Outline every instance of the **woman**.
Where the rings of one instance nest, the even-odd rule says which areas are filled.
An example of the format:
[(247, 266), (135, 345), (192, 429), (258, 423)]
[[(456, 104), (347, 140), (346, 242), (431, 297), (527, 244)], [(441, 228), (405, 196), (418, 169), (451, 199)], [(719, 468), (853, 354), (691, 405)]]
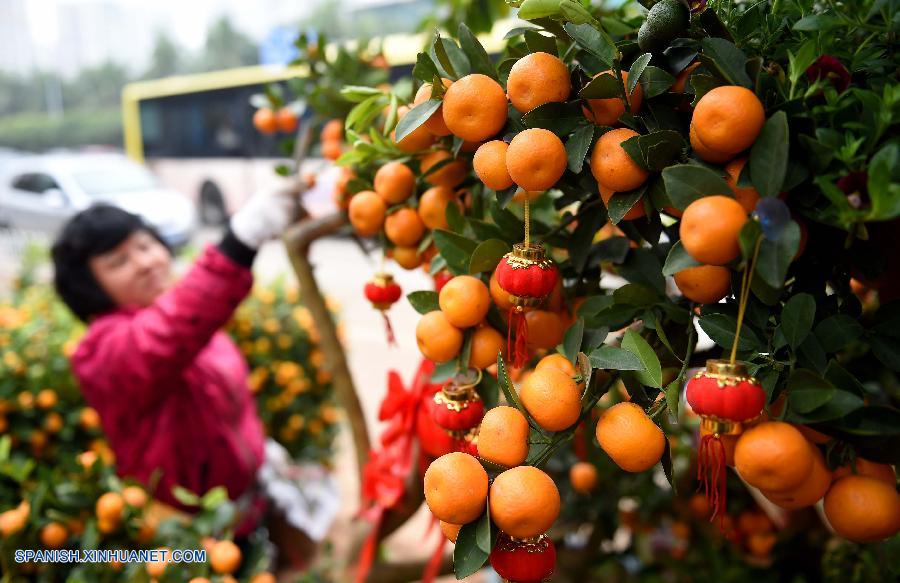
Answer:
[(216, 486), (224, 486), (243, 512), (237, 535), (248, 534), (258, 522), (263, 504), (254, 491), (255, 476), (264, 458), (264, 434), (247, 382), (248, 367), (236, 346), (221, 329), (251, 289), (253, 279), (250, 268), (260, 244), (280, 234), (297, 215), (297, 188), (256, 194), (231, 218), (227, 232), (219, 245), (207, 247), (182, 279), (171, 286), (172, 253), (156, 232), (135, 215), (108, 205), (96, 205), (71, 218), (52, 248), (57, 292), (78, 317), (88, 323), (88, 329), (72, 357), (72, 367), (87, 402), (99, 412), (103, 428), (115, 454), (118, 473), (150, 485), (158, 478), (153, 494), (158, 500), (184, 509), (171, 492), (174, 485), (201, 494)]

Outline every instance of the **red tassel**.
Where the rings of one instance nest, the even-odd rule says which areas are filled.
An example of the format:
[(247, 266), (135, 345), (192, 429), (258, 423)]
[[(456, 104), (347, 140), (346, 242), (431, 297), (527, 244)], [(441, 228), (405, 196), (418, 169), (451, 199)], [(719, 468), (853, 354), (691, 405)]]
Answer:
[(376, 511), (377, 515), (369, 535), (368, 536), (361, 551), (355, 579), (355, 583), (363, 583), (367, 578), (375, 558), (379, 540), (379, 534), (384, 514), (384, 507), (378, 507)]
[(528, 326), (524, 311), (521, 307), (514, 307), (509, 310), (508, 339), (508, 347), (507, 352), (510, 359), (510, 365), (514, 368), (521, 368), (526, 364), (529, 355), (528, 348)]
[(447, 538), (440, 532), (440, 542), (429, 560), (424, 571), (421, 579), (422, 583), (432, 583), (436, 578), (439, 575), (443, 560), (443, 552), (447, 542)]
[(389, 318), (386, 311), (381, 311), (385, 325), (386, 335), (387, 341), (389, 346), (397, 346), (396, 338)]
[(727, 482), (726, 463), (724, 445), (716, 435), (704, 435), (701, 440), (698, 452), (698, 471), (697, 478), (703, 485), (704, 492), (713, 510), (710, 521), (714, 520), (716, 516), (723, 516), (726, 509)]

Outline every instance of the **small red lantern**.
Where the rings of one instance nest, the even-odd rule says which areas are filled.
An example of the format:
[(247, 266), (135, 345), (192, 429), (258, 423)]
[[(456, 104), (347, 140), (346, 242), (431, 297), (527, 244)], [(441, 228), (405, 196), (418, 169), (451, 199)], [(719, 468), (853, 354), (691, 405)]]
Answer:
[(370, 281), (365, 284), (364, 291), (365, 297), (371, 302), (373, 307), (381, 312), (385, 323), (386, 332), (388, 343), (396, 345), (396, 341), (391, 324), (386, 312), (391, 306), (399, 300), (402, 294), (402, 289), (394, 280), (391, 274), (384, 272), (377, 272)]
[(429, 404), (431, 417), (437, 425), (448, 431), (457, 432), (465, 432), (479, 425), (484, 415), (484, 405), (482, 400), (475, 390), (481, 378), (481, 371), (477, 369), (470, 369), (465, 372), (456, 375), (436, 393)]
[(506, 254), (498, 264), (495, 273), (499, 286), (509, 294), (509, 299), (512, 306), (509, 315), (508, 353), (513, 356), (512, 365), (520, 369), (526, 362), (528, 355), (527, 324), (524, 316), (525, 308), (539, 306), (552, 292), (558, 280), (558, 269), (552, 259), (548, 258), (544, 249), (540, 244), (526, 242), (514, 245), (512, 252)]
[(738, 435), (744, 430), (742, 424), (758, 417), (763, 411), (766, 400), (766, 393), (755, 378), (749, 376), (745, 363), (722, 360), (709, 360), (705, 371), (698, 372), (686, 385), (686, 399), (694, 411), (701, 416), (701, 427), (709, 434), (702, 436), (698, 454), (698, 480), (702, 481), (706, 495), (714, 509), (713, 518), (726, 508), (726, 470), (725, 449), (720, 439), (720, 435)]
[(531, 539), (514, 539), (505, 533), (501, 533), (489, 557), (491, 565), (500, 577), (512, 583), (539, 583), (550, 577), (555, 569), (556, 561), (556, 550), (553, 542), (545, 534)]
[(439, 293), (443, 287), (454, 276), (447, 270), (442, 270), (433, 276), (435, 291)]

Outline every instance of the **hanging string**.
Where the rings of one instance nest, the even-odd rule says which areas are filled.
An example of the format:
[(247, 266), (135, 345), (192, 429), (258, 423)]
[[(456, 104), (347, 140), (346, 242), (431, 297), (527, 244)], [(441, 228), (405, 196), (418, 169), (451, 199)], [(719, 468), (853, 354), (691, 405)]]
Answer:
[(524, 227), (525, 229), (524, 242), (527, 248), (530, 244), (530, 203), (526, 192), (526, 198), (524, 204)]
[(733, 365), (736, 359), (737, 348), (739, 343), (740, 333), (749, 298), (752, 279), (752, 274), (754, 273), (761, 243), (763, 237), (759, 236), (756, 242), (753, 253), (750, 260), (745, 268), (742, 278), (736, 329), (730, 356), (730, 363)]

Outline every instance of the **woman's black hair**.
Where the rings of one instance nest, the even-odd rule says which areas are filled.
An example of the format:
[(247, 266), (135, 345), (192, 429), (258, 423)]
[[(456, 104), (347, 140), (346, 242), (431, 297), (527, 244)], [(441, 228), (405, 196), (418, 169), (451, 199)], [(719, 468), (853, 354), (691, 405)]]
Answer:
[(96, 280), (89, 267), (89, 260), (113, 249), (136, 231), (147, 231), (171, 252), (173, 251), (154, 228), (146, 223), (141, 217), (109, 204), (98, 203), (77, 214), (67, 222), (52, 247), (52, 257), (55, 269), (54, 282), (57, 293), (78, 318), (86, 322), (91, 317), (114, 309), (116, 305)]

